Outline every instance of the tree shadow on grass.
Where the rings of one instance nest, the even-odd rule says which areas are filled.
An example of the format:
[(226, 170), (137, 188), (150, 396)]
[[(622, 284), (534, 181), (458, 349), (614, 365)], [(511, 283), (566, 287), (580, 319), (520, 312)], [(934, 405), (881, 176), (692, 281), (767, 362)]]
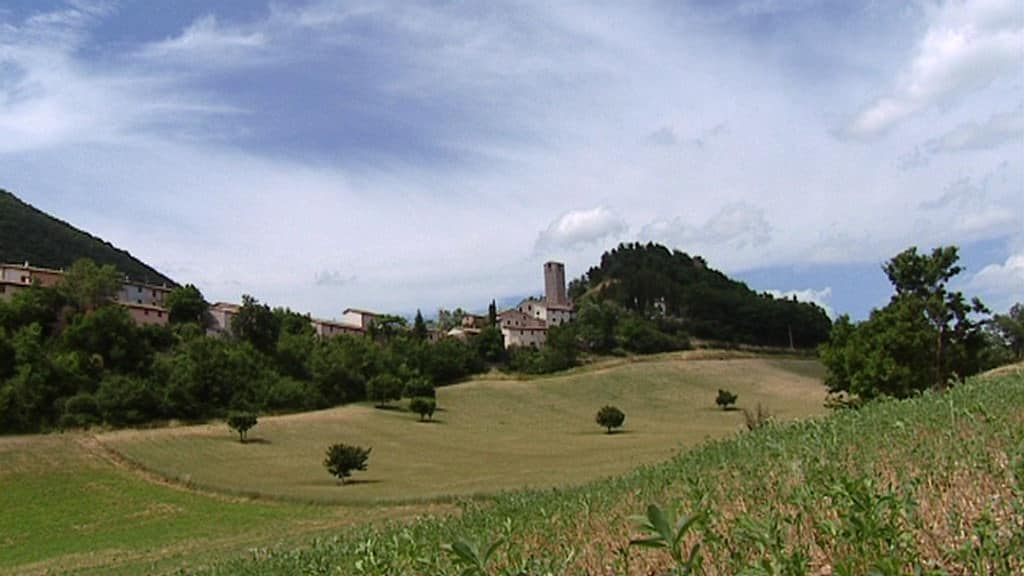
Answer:
[(602, 432), (602, 435), (609, 436), (617, 435), (628, 434), (632, 433), (634, 431), (627, 429), (616, 429), (609, 432), (606, 430)]
[(300, 483), (301, 486), (314, 487), (336, 487), (341, 488), (353, 485), (357, 485), (361, 484), (368, 485), (383, 483), (385, 480), (371, 478), (367, 479), (349, 478), (346, 479), (344, 485), (337, 478), (329, 477), (327, 478), (314, 480)]
[(247, 437), (243, 444), (251, 444), (268, 445), (272, 444), (271, 440), (261, 437)]
[(374, 405), (374, 408), (378, 410), (387, 411), (405, 412), (407, 410), (399, 405), (395, 405), (387, 404), (385, 405)]
[[(378, 484), (384, 482), (379, 479), (358, 479), (350, 478), (345, 480), (344, 485), (345, 486), (364, 484), (370, 485), (371, 484)], [(339, 486), (343, 486), (340, 481), (335, 483)]]
[(417, 420), (417, 423), (426, 424), (445, 424), (446, 422), (447, 421), (441, 419), (433, 418), (434, 419), (421, 420)]

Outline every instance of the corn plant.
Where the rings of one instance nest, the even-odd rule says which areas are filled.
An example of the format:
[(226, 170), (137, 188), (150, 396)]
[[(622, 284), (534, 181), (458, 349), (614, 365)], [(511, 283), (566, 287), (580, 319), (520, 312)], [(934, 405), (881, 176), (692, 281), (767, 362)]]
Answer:
[(701, 567), (702, 560), (700, 554), (701, 543), (697, 542), (684, 554), (682, 541), (686, 534), (703, 520), (705, 514), (701, 512), (689, 517), (683, 516), (678, 521), (674, 519), (672, 513), (664, 511), (655, 504), (649, 504), (646, 515), (633, 518), (640, 523), (640, 528), (648, 534), (644, 537), (630, 540), (629, 545), (633, 546), (663, 549), (667, 550), (675, 565), (673, 571), (669, 573), (681, 576), (693, 574)]
[(504, 543), (503, 539), (496, 540), (484, 548), (480, 547), (476, 542), (459, 539), (452, 543), (444, 545), (443, 548), (462, 569), (459, 576), (485, 576), (489, 574), (487, 566), (495, 551)]

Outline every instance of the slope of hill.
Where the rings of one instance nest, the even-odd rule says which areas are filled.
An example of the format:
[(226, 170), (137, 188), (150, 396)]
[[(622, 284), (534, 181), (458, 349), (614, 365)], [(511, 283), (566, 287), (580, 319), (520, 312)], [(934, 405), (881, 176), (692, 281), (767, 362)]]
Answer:
[[(911, 400), (886, 402), (789, 425), (772, 425), (682, 453), (666, 462), (575, 488), (513, 492), (490, 499), (462, 502), (463, 513), (444, 517), (426, 516), (410, 522), (360, 526), (301, 549), (265, 549), (245, 559), (214, 566), (199, 572), (206, 575), (345, 574), (389, 575), (524, 574), (703, 574), (707, 576), (746, 574), (1022, 574), (1024, 569), (1024, 463), (1019, 456), (1024, 435), (1024, 372), (977, 377), (944, 393), (928, 393)], [(650, 505), (694, 519), (685, 525), (660, 516), (660, 532), (647, 547), (627, 545), (633, 538), (654, 536), (641, 528), (635, 517)], [(472, 552), (458, 557), (443, 547), (457, 541), (469, 542)], [(489, 550), (485, 568), (474, 571), (468, 555)]]
[(682, 320), (688, 332), (698, 338), (758, 345), (812, 347), (827, 340), (832, 325), (824, 310), (816, 305), (759, 293), (713, 269), (700, 256), (693, 256), (656, 244), (625, 243), (602, 255), (600, 264), (569, 285), (570, 296), (578, 302), (587, 298), (612, 301), (629, 310), (646, 316), (661, 315)]
[(100, 264), (110, 264), (132, 279), (155, 284), (177, 285), (174, 281), (125, 251), (49, 215), (20, 200), (10, 192), (0, 189), (0, 263), (19, 263), (28, 262), (35, 266), (54, 268), (66, 268), (78, 258), (88, 258)]

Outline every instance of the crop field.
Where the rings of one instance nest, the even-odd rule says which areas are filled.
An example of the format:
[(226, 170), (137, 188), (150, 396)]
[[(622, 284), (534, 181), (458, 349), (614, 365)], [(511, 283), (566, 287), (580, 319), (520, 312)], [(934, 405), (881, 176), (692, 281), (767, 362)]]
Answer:
[[(0, 573), (167, 573), (241, 555), (258, 547), (293, 549), (316, 537), (331, 538), (355, 525), (406, 524), (418, 517), (443, 517), (463, 512), (464, 500), (444, 497), (515, 489), (524, 485), (564, 486), (624, 472), (642, 463), (662, 460), (708, 436), (728, 436), (743, 427), (741, 412), (721, 412), (712, 404), (718, 387), (728, 387), (740, 395), (739, 406), (765, 405), (784, 419), (822, 412), (821, 366), (809, 361), (693, 354), (665, 356), (640, 362), (619, 361), (557, 377), (526, 380), (483, 379), (440, 390), (436, 424), (419, 424), (411, 413), (352, 406), (322, 412), (262, 419), (245, 446), (223, 425), (93, 434), (76, 433), (0, 438)], [(325, 445), (338, 440), (374, 446), (369, 471), (356, 474), (356, 483), (339, 487), (321, 466)], [(594, 411), (605, 402), (619, 405), (627, 414), (623, 434), (606, 435), (593, 421)], [(246, 492), (282, 498), (246, 497)], [(191, 489), (203, 486), (217, 488), (217, 492)], [(140, 469), (139, 462), (157, 472)]]
[[(739, 393), (739, 406), (753, 408), (759, 403), (781, 419), (801, 417), (824, 412), (820, 365), (810, 360), (745, 358), (722, 361), (676, 354), (655, 361), (634, 362), (562, 376), (521, 381), (484, 379), (438, 390), (438, 410), (432, 422), (420, 423), (417, 416), (404, 410), (381, 410), (368, 405), (352, 405), (314, 413), (265, 418), (249, 433), (251, 441), (243, 445), (223, 424), (184, 428), (117, 432), (99, 436), (99, 441), (130, 460), (169, 479), (229, 494), (269, 496), (307, 501), (358, 503), (413, 501), (488, 493), (527, 487), (565, 486), (616, 474), (670, 457), (680, 449), (705, 440), (733, 434), (744, 426), (742, 412), (718, 410), (714, 401), (719, 386)], [(357, 473), (344, 488), (322, 468), (325, 447), (337, 441), (372, 447), (368, 470)], [(614, 404), (626, 412), (623, 431), (608, 436), (594, 421), (596, 410), (605, 404)]]
[[(1024, 573), (1024, 366), (1020, 365), (957, 385), (945, 393), (928, 393), (916, 399), (875, 403), (864, 408), (787, 425), (774, 425), (684, 452), (666, 462), (570, 489), (523, 491), (462, 503), (462, 513), (382, 526), (361, 526), (303, 548), (256, 551), (251, 559), (234, 561), (205, 570), (205, 574), (475, 574), (479, 575), (550, 574), (588, 575), (653, 574), (793, 574), (823, 575), (970, 574), (1015, 575)], [(633, 516), (645, 513), (662, 534), (652, 535)], [(662, 517), (678, 515), (691, 519), (690, 523), (661, 522)], [(652, 547), (629, 546), (635, 538), (645, 538)]]

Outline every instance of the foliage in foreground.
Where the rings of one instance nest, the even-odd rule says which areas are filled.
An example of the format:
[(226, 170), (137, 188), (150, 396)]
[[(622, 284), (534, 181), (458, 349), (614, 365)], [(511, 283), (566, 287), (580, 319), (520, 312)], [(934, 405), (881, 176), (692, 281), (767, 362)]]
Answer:
[[(820, 574), (827, 568), (834, 574), (1019, 574), (1024, 568), (1024, 370), (1015, 374), (969, 381), (941, 394), (929, 392), (912, 399), (873, 402), (861, 410), (836, 412), (828, 417), (784, 426), (775, 424), (681, 454), (666, 463), (640, 469), (631, 474), (564, 490), (525, 491), (461, 503), (462, 513), (376, 527), (360, 527), (297, 550), (258, 550), (252, 558), (214, 566), (207, 574), (461, 574), (471, 561), (445, 554), (443, 546), (461, 542), (500, 543), (496, 546), (477, 547), (485, 574), (661, 574), (691, 560), (697, 574)], [(698, 520), (657, 530), (680, 558), (664, 549), (641, 550), (628, 542), (658, 536), (638, 530), (633, 516), (656, 502), (666, 518), (674, 514)]]

